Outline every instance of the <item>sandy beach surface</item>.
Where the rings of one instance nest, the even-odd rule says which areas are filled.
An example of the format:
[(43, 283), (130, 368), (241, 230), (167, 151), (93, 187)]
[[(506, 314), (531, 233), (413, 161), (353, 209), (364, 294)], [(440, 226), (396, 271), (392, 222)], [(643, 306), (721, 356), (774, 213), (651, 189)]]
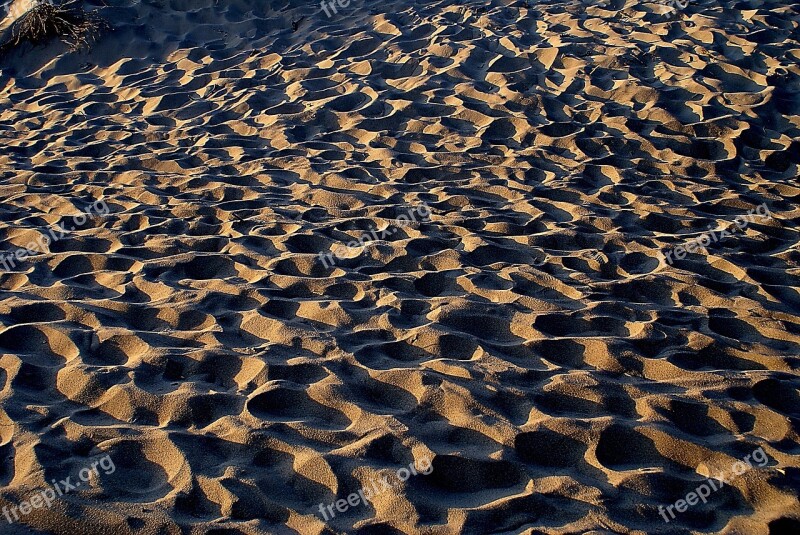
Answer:
[(317, 2), (234, 0), (87, 0), (111, 26), (89, 49), (71, 53), (64, 43), (15, 47), (0, 57), (0, 535), (246, 534), (800, 534), (800, 7), (790, 1), (693, 1), (676, 4), (631, 1), (356, 0), (324, 9)]

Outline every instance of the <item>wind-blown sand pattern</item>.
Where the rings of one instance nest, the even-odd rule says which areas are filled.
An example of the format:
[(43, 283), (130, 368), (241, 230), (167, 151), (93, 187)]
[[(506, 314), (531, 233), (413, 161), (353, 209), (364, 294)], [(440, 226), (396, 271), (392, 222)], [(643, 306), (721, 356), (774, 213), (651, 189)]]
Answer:
[[(67, 53), (64, 44), (18, 49), (0, 59), (0, 247), (10, 254), (102, 199), (110, 208), (0, 275), (0, 507), (17, 506), (53, 479), (73, 475), (93, 457), (109, 453), (117, 468), (11, 524), (0, 515), (1, 534), (522, 533), (694, 533), (779, 534), (800, 532), (800, 258), (798, 226), (800, 219), (800, 8), (787, 2), (693, 2), (678, 13), (660, 4), (612, 0), (606, 8), (590, 2), (355, 1), (328, 19), (315, 2), (200, 0), (111, 1), (100, 13), (115, 28), (85, 53)], [(432, 459), (433, 470), (325, 522), (317, 510), (423, 457)], [(760, 446), (769, 459), (666, 523), (659, 512)], [(731, 222), (764, 202), (772, 216), (668, 266), (661, 253)], [(430, 221), (414, 222), (326, 267), (318, 256), (373, 229), (382, 230), (423, 202), (431, 208)]]

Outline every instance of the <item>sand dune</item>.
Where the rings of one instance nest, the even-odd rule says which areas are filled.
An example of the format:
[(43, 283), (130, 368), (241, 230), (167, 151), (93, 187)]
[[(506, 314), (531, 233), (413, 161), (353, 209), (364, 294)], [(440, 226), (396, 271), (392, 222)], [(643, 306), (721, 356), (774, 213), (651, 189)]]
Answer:
[[(691, 2), (685, 9), (628, 0), (601, 2), (354, 1), (329, 19), (317, 3), (231, 0), (123, 0), (99, 11), (113, 28), (88, 51), (71, 54), (62, 43), (16, 49), (0, 58), (0, 243), (10, 269), (0, 271), (0, 507), (15, 508), (41, 490), (109, 454), (116, 469), (98, 473), (51, 504), (0, 522), (1, 534), (524, 533), (688, 533), (779, 534), (800, 532), (800, 259), (798, 223), (800, 219), (800, 10), (787, 2)], [(318, 509), (428, 460), (433, 471), (415, 475), (326, 521)], [(766, 457), (686, 511), (661, 512), (760, 448)], [(762, 203), (771, 215), (669, 264), (663, 255), (711, 230), (719, 233)], [(425, 205), (431, 215), (404, 224), (402, 216)], [(362, 247), (341, 248), (373, 231)], [(319, 256), (341, 250), (329, 264)]]

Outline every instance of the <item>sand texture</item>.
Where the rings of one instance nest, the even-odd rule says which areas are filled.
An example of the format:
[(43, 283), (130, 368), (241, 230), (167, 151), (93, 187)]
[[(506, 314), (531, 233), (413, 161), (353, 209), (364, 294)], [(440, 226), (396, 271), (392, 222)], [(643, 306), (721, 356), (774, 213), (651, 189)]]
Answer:
[[(9, 255), (63, 225), (65, 233), (0, 274), (0, 508), (18, 506), (52, 481), (74, 476), (93, 459), (109, 454), (116, 467), (9, 524), (0, 512), (0, 535), (249, 534), (800, 534), (800, 65), (800, 8), (791, 1), (692, 1), (685, 9), (628, 0), (588, 1), (355, 0), (330, 19), (311, 1), (177, 0), (96, 0), (112, 29), (88, 51), (70, 53), (64, 44), (17, 48), (0, 58), (0, 252)], [(432, 468), (326, 521), (318, 510), (405, 466), (428, 460)], [(767, 458), (667, 523), (659, 512), (759, 448)], [(664, 255), (710, 230), (730, 235), (671, 262)], [(737, 229), (737, 220), (759, 207), (768, 213)], [(361, 248), (341, 247), (374, 230)]]

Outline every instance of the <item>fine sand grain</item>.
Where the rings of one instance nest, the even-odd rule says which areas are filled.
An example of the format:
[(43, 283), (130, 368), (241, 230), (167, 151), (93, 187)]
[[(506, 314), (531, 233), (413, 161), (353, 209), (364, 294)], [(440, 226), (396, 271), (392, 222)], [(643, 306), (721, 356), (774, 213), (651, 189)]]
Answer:
[[(63, 43), (17, 48), (0, 58), (0, 251), (4, 259), (53, 231), (58, 237), (0, 273), (0, 508), (18, 507), (54, 480), (74, 476), (93, 459), (109, 454), (116, 467), (11, 523), (0, 512), (0, 534), (453, 534), (710, 533), (776, 535), (800, 533), (800, 179), (800, 8), (788, 1), (691, 1), (685, 9), (630, 0), (525, 2), (453, 0), (354, 0), (329, 19), (316, 2), (243, 0), (111, 0), (88, 2), (113, 27), (88, 50), (71, 54)], [(666, 523), (660, 512), (760, 447), (768, 458)], [(433, 468), (325, 521), (318, 509), (429, 458)], [(771, 215), (670, 263), (663, 254), (733, 222), (763, 204)], [(325, 263), (319, 258), (375, 230), (376, 238)], [(401, 217), (425, 204), (431, 216), (404, 224)]]

